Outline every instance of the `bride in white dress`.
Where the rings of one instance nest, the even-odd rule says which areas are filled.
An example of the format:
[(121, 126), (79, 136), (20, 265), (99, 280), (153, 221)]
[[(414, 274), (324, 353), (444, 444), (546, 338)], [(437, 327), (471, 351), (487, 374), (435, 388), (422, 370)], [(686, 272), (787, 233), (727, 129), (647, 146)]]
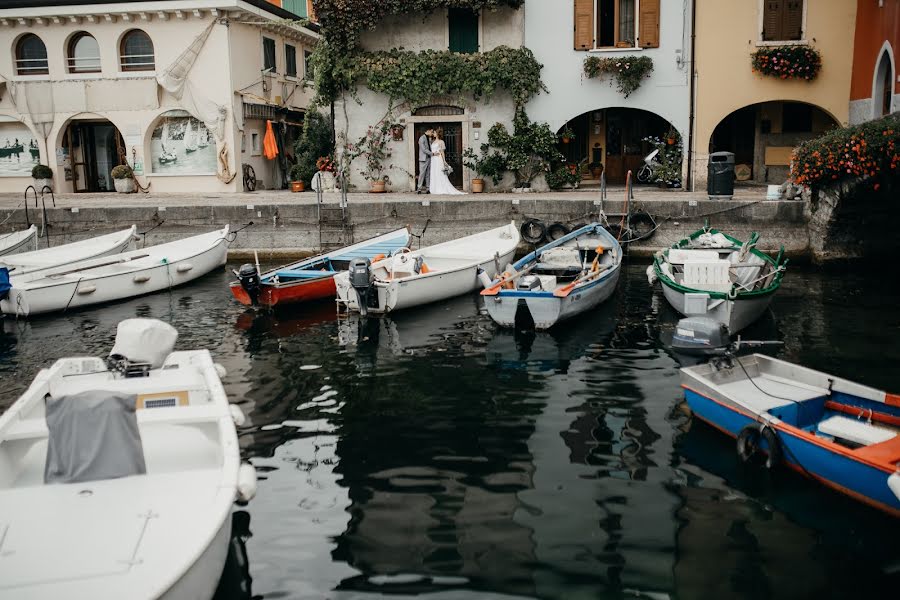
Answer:
[(439, 127), (435, 133), (436, 136), (431, 145), (432, 159), (431, 157), (429, 190), (430, 194), (460, 195), (465, 193), (456, 189), (450, 181), (447, 174), (444, 169), (447, 164), (445, 152), (446, 146), (443, 140), (443, 129)]

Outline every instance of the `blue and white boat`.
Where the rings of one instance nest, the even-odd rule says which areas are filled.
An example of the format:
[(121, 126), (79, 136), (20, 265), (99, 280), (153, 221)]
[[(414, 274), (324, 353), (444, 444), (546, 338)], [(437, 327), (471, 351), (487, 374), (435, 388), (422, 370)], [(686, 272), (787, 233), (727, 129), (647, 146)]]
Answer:
[(576, 230), (557, 240), (534, 251), (507, 268), (505, 272), (482, 291), (487, 311), (494, 321), (504, 327), (533, 327), (539, 330), (547, 329), (560, 322), (572, 318), (596, 307), (614, 293), (618, 281), (623, 251), (617, 240), (597, 222)]
[(720, 358), (707, 363), (680, 369), (687, 402), (694, 416), (737, 439), (738, 455), (745, 461), (758, 451), (766, 454), (766, 464), (771, 467), (783, 464), (827, 486), (896, 517), (900, 517), (900, 397), (843, 379), (760, 354)]

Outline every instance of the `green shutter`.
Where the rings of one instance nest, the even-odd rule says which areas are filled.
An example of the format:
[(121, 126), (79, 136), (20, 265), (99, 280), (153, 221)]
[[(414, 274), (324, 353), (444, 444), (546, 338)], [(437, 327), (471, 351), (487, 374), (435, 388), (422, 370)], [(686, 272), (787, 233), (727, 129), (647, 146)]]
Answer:
[(307, 18), (306, 5), (307, 5), (306, 0), (282, 0), (282, 8), (296, 15), (301, 18)]
[(450, 8), (448, 13), (449, 27), (449, 49), (451, 52), (468, 53), (475, 53), (479, 51), (478, 34), (479, 17), (478, 13), (468, 9), (460, 8)]

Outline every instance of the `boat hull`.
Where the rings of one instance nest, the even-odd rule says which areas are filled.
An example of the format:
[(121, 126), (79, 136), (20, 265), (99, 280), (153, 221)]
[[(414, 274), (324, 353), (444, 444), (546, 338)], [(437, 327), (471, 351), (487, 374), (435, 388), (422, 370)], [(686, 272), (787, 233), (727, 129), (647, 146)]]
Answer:
[(223, 573), (228, 554), (229, 542), (231, 535), (232, 518), (229, 514), (216, 534), (197, 561), (191, 565), (189, 569), (170, 589), (160, 596), (158, 600), (191, 600), (199, 598), (212, 598)]
[(25, 248), (30, 244), (34, 244), (36, 251), (37, 228), (33, 224), (29, 229), (21, 232), (17, 232), (4, 236), (0, 236), (0, 256), (11, 255), (25, 251)]
[(45, 278), (40, 286), (17, 285), (14, 280), (7, 299), (0, 302), (0, 309), (4, 314), (30, 316), (120, 300), (156, 292), (181, 285), (194, 280), (225, 264), (227, 255), (228, 241), (224, 234), (216, 243), (197, 254), (169, 262), (165, 260), (149, 266), (142, 265), (116, 272), (106, 272), (91, 276), (87, 270), (84, 277), (76, 279), (70, 277), (57, 283), (50, 277)]
[[(275, 306), (295, 303), (306, 302), (335, 297), (336, 291), (334, 279), (334, 273), (319, 279), (285, 283), (274, 285), (263, 285), (260, 287), (259, 304), (266, 306)], [(229, 287), (234, 298), (244, 305), (251, 305), (252, 303), (247, 293), (239, 283), (231, 283)]]
[[(759, 296), (732, 299), (717, 299), (707, 296), (704, 310), (689, 310), (686, 306), (686, 296), (684, 292), (672, 288), (663, 280), (662, 287), (665, 298), (674, 309), (684, 316), (700, 316), (710, 318), (727, 326), (730, 332), (735, 333), (745, 328), (759, 318), (770, 305), (774, 295), (770, 293)], [(703, 294), (698, 289), (697, 294)]]
[[(900, 499), (893, 493), (888, 484), (890, 473), (852, 457), (832, 450), (814, 436), (782, 422), (773, 424), (783, 450), (782, 455), (784, 463), (801, 473), (824, 484), (833, 489), (900, 518)], [(701, 392), (684, 384), (686, 400), (694, 416), (732, 437), (736, 437), (744, 427), (757, 423), (758, 419), (737, 407), (726, 398), (714, 398), (715, 394), (705, 390)]]
[(495, 296), (485, 297), (485, 306), (491, 318), (500, 325), (506, 327), (514, 327), (520, 304), (525, 303), (534, 322), (535, 329), (542, 330), (550, 328), (556, 324), (575, 317), (595, 308), (610, 298), (616, 290), (620, 272), (617, 265), (609, 274), (589, 285), (563, 298), (555, 297), (552, 292), (535, 292), (506, 290)]

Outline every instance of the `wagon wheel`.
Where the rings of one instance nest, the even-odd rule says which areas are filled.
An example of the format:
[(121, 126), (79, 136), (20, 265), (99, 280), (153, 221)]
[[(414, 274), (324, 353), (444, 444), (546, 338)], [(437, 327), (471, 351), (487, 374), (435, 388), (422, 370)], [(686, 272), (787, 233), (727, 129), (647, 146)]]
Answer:
[(255, 191), (257, 182), (254, 169), (251, 165), (246, 165), (244, 169), (244, 182), (245, 188), (249, 191)]

